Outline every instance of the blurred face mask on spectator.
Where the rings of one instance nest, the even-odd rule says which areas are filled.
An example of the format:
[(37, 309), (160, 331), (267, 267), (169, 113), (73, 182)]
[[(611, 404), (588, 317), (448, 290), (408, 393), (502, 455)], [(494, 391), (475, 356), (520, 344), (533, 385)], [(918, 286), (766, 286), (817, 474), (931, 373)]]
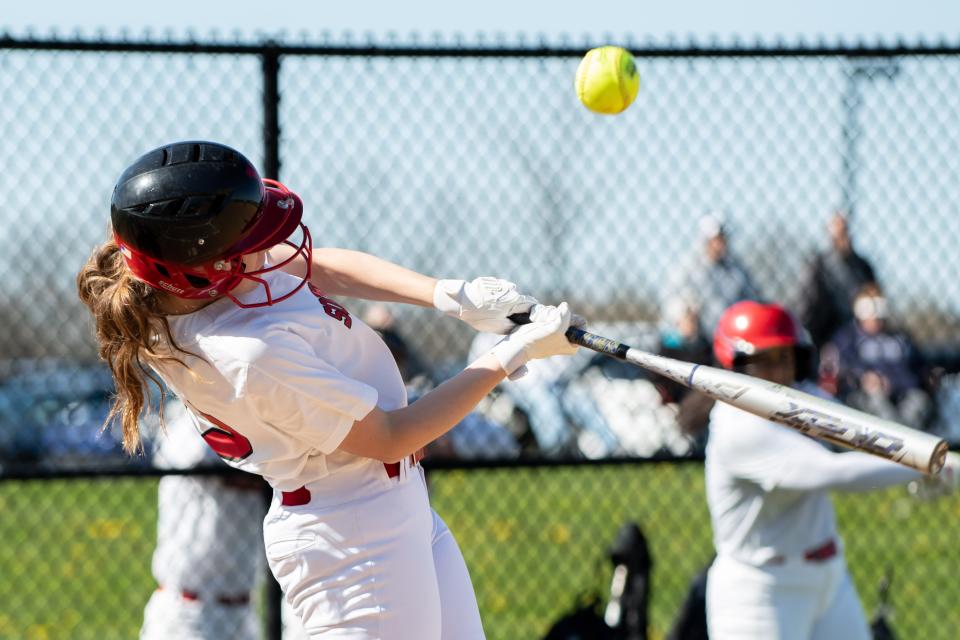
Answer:
[(882, 330), (884, 322), (888, 315), (888, 307), (886, 298), (879, 296), (869, 295), (858, 297), (854, 304), (853, 311), (855, 317), (863, 329), (869, 333), (876, 333)]

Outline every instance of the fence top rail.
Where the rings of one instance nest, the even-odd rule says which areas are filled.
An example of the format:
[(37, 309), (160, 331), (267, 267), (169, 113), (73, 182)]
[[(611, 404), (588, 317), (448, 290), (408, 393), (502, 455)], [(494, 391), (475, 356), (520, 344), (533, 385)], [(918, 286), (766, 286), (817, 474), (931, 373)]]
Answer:
[[(175, 41), (94, 38), (20, 37), (0, 33), (0, 49), (19, 50), (116, 53), (219, 54), (242, 55), (278, 55), (354, 57), (473, 58), (565, 58), (582, 56), (584, 51), (598, 44), (552, 46), (543, 42), (528, 46), (509, 43), (493, 44), (380, 44), (370, 41), (359, 44), (344, 43), (332, 44), (289, 43), (282, 40), (265, 39), (255, 42), (222, 42), (194, 39)], [(639, 58), (770, 58), (777, 57), (806, 58), (817, 57), (888, 58), (906, 56), (960, 56), (960, 44), (943, 41), (934, 44), (898, 42), (891, 44), (802, 43), (788, 44), (779, 42), (769, 45), (759, 42), (748, 45), (737, 43), (720, 45), (635, 43), (619, 41)]]

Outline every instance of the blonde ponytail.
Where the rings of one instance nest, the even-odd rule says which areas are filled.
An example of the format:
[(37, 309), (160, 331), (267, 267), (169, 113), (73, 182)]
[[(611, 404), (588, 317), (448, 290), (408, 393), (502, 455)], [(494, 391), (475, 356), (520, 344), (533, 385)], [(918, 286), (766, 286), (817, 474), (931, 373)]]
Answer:
[(166, 362), (185, 363), (173, 354), (180, 350), (174, 341), (166, 318), (159, 310), (162, 293), (132, 276), (127, 268), (117, 245), (111, 239), (96, 249), (76, 277), (80, 300), (88, 307), (94, 318), (99, 356), (109, 365), (116, 388), (116, 393), (104, 426), (119, 418), (125, 452), (142, 453), (139, 425), (141, 414), (152, 412), (148, 385), (152, 382), (160, 391), (160, 405), (157, 410), (161, 417), (165, 393), (162, 383), (149, 365)]

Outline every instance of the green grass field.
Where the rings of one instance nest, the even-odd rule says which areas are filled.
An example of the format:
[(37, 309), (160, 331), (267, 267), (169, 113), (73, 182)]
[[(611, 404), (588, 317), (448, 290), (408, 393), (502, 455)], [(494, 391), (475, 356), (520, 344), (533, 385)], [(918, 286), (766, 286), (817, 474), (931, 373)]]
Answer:
[[(604, 588), (611, 572), (605, 552), (622, 521), (638, 521), (647, 536), (654, 559), (651, 638), (663, 638), (684, 595), (689, 580), (711, 557), (710, 533), (702, 483), (702, 468), (699, 464), (657, 465), (432, 472), (432, 502), (458, 538), (469, 564), (490, 640), (517, 640), (541, 638), (552, 620), (572, 607), (578, 592)], [(103, 640), (136, 638), (143, 606), (154, 586), (149, 568), (155, 530), (156, 480), (111, 480), (1, 482), (0, 492), (0, 638), (24, 640), (92, 639)], [(900, 638), (957, 638), (960, 622), (957, 542), (960, 537), (960, 499), (954, 497), (921, 504), (896, 489), (879, 493), (836, 496), (835, 502), (846, 543), (848, 562), (869, 614), (877, 602), (877, 586), (887, 567), (894, 567), (892, 602)]]

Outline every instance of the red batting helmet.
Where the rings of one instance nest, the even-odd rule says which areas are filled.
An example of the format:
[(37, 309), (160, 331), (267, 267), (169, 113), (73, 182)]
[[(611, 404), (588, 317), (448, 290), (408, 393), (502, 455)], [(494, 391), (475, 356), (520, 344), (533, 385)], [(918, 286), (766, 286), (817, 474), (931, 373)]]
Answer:
[(801, 355), (807, 356), (810, 347), (802, 326), (782, 307), (776, 304), (766, 304), (753, 301), (740, 301), (727, 308), (719, 320), (714, 336), (713, 346), (716, 359), (725, 368), (732, 369), (741, 359), (767, 349), (785, 346), (792, 346), (803, 352), (797, 358), (798, 362), (802, 361)]
[[(213, 142), (190, 141), (174, 143), (152, 150), (139, 158), (122, 173), (115, 187), (111, 201), (111, 218), (114, 237), (127, 265), (136, 277), (157, 288), (188, 300), (226, 295), (242, 307), (265, 306), (286, 299), (302, 287), (309, 275), (312, 246), (309, 231), (301, 222), (303, 206), (299, 197), (277, 181), (261, 179), (251, 162), (234, 149)], [(307, 261), (307, 274), (292, 290), (275, 297), (268, 284), (260, 275), (284, 266), (301, 255)], [(286, 261), (253, 271), (244, 271), (242, 256), (272, 247), (284, 242), (296, 250)], [(229, 292), (245, 279), (252, 280), (264, 287), (265, 301), (243, 304)], [(287, 239), (299, 226), (303, 237), (297, 245)]]

